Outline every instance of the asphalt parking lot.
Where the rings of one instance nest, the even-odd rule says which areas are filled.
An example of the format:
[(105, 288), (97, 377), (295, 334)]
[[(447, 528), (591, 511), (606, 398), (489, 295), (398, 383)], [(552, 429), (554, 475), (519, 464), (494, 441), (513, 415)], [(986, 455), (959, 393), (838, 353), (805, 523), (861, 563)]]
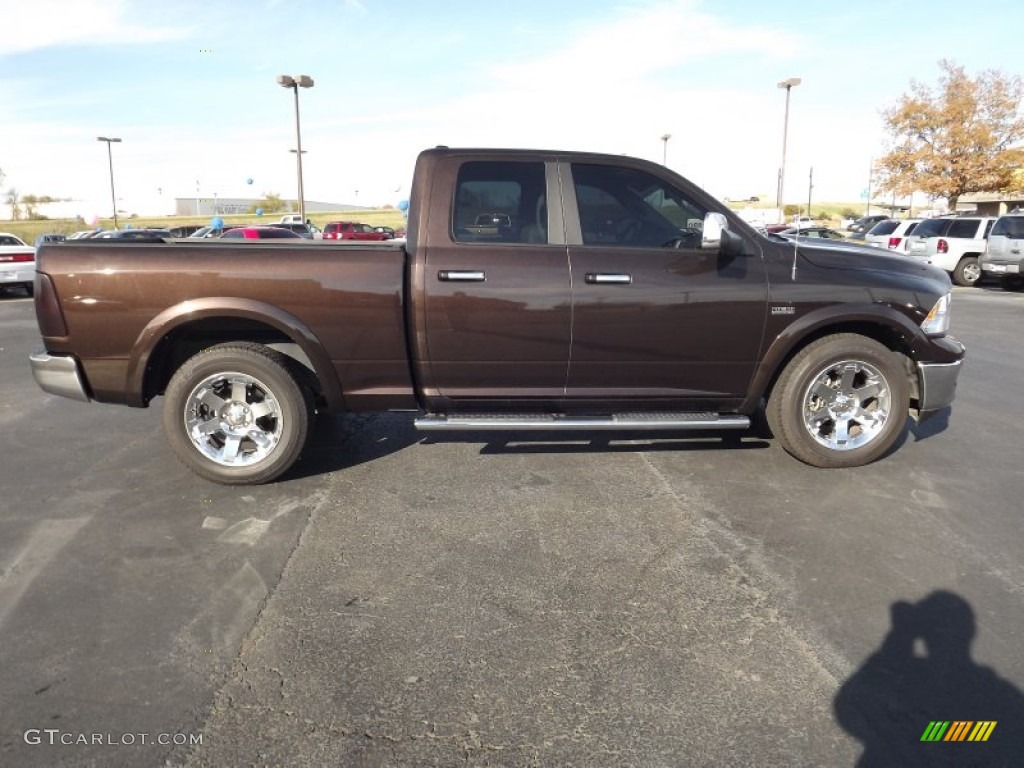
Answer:
[[(969, 348), (953, 411), (911, 429), (898, 452), (867, 468), (826, 472), (801, 465), (768, 440), (709, 437), (621, 440), (599, 435), (523, 439), (512, 435), (421, 436), (406, 416), (340, 417), (321, 424), (309, 454), (286, 480), (258, 488), (225, 488), (195, 478), (176, 463), (161, 434), (159, 412), (65, 401), (37, 390), (26, 361), (39, 340), (29, 299), (0, 298), (0, 766), (436, 765), (843, 766), (864, 757), (870, 765), (1019, 765), (1024, 751), (1024, 470), (1015, 417), (1024, 370), (1024, 294), (979, 288), (954, 290), (953, 331)], [(931, 721), (997, 722), (987, 742), (921, 742)]]

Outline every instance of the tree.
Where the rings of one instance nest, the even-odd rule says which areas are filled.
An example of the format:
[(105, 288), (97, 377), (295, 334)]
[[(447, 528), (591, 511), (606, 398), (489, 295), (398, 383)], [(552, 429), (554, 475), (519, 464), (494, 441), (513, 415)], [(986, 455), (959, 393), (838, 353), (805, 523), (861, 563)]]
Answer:
[(1008, 77), (995, 70), (988, 70), (971, 79), (962, 67), (943, 59), (939, 64), (943, 72), (936, 90), (916, 81), (911, 81), (911, 92), (902, 96), (897, 104), (884, 113), (886, 128), (892, 139), (891, 149), (876, 164), (881, 191), (906, 195), (920, 190), (934, 197), (946, 197), (951, 211), (962, 195), (975, 192), (1003, 192), (1014, 188), (1014, 171), (1024, 160), (1024, 119), (1020, 111), (1024, 93), (1024, 82), (1020, 76)]
[(286, 202), (282, 200), (278, 193), (264, 192), (263, 199), (259, 200), (251, 209), (251, 212), (255, 212), (257, 209), (261, 209), (266, 213), (272, 213), (285, 210), (288, 206)]
[(11, 209), (11, 219), (15, 221), (20, 220), (22, 213), (20, 205), (20, 196), (16, 189), (12, 188), (7, 191), (6, 200)]
[(28, 219), (43, 219), (48, 218), (37, 211), (39, 206), (57, 202), (66, 202), (68, 198), (58, 198), (47, 195), (39, 195), (27, 194), (20, 197), (20, 202), (24, 209), (24, 216)]

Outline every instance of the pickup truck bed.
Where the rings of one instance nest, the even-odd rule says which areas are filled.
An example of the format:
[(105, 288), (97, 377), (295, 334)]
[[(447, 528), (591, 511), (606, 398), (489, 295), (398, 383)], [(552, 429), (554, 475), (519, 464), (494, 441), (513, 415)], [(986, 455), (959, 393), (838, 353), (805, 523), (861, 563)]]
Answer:
[(795, 242), (759, 235), (703, 191), (659, 165), (624, 157), (581, 153), (437, 148), (421, 153), (414, 176), (407, 243), (272, 242), (72, 242), (41, 247), (35, 280), (36, 310), (45, 349), (32, 356), (33, 371), (43, 390), (70, 397), (143, 407), (163, 395), (165, 431), (179, 458), (200, 475), (224, 483), (263, 483), (285, 472), (302, 452), (313, 411), (416, 410), (418, 427), (431, 430), (745, 429), (763, 409), (772, 432), (794, 457), (820, 467), (856, 466), (880, 458), (897, 442), (909, 413), (928, 414), (951, 404), (964, 349), (948, 332), (951, 282), (933, 267), (863, 248)]

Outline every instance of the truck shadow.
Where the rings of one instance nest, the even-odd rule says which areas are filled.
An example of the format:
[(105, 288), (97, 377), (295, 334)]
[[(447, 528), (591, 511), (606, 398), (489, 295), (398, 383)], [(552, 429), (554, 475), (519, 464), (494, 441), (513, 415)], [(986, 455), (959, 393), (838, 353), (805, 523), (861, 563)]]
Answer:
[(833, 703), (837, 722), (864, 746), (858, 766), (994, 766), (1020, 765), (1024, 750), (1024, 694), (990, 668), (974, 663), (970, 649), (976, 630), (974, 611), (964, 597), (940, 589), (915, 604), (899, 600), (890, 606), (891, 628), (876, 651), (864, 663), (839, 689)]
[(562, 454), (706, 451), (756, 449), (768, 448), (770, 443), (746, 431), (734, 433), (691, 431), (685, 433), (659, 432), (655, 437), (649, 432), (564, 432), (553, 431), (541, 433), (499, 432), (478, 433), (452, 431), (440, 436), (435, 433), (420, 441), (426, 444), (458, 442), (483, 443), (479, 453), (486, 455), (515, 454)]
[(414, 428), (412, 418), (406, 415), (376, 413), (372, 414), (322, 414), (316, 418), (301, 458), (281, 479), (294, 480), (326, 474), (376, 460), (397, 452), (421, 441), (421, 436)]

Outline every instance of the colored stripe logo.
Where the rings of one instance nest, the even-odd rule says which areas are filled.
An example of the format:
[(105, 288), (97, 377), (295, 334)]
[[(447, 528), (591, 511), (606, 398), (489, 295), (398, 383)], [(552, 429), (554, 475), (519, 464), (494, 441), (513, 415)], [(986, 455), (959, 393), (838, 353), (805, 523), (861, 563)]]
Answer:
[(960, 742), (964, 741), (983, 742), (988, 740), (998, 721), (930, 721), (919, 741), (926, 742), (951, 741)]

